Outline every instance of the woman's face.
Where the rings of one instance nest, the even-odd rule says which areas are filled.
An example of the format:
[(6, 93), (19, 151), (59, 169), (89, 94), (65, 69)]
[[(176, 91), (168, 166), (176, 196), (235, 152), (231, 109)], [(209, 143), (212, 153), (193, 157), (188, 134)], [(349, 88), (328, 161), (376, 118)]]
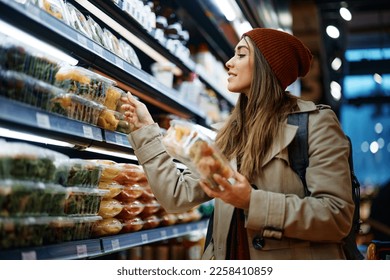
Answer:
[(251, 45), (249, 45), (247, 41), (243, 39), (237, 44), (235, 50), (235, 55), (225, 64), (228, 69), (228, 90), (232, 92), (242, 93), (247, 94), (249, 91), (252, 79), (253, 72), (252, 70), (254, 58), (253, 50)]

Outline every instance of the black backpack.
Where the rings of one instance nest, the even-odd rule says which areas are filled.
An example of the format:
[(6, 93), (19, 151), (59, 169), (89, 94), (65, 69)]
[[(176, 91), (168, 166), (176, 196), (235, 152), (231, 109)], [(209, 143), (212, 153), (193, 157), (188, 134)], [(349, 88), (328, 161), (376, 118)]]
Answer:
[[(305, 175), (308, 164), (308, 112), (291, 114), (288, 117), (288, 123), (294, 125), (298, 125), (298, 131), (293, 141), (289, 147), (289, 158), (292, 169), (298, 174), (301, 179), (305, 189), (305, 195), (309, 197), (310, 193), (307, 187)], [(360, 184), (355, 175), (353, 167), (352, 146), (350, 138), (347, 136), (350, 148), (349, 163), (350, 173), (352, 182), (351, 186), (351, 190), (355, 206), (353, 221), (353, 225), (348, 235), (343, 239), (343, 249), (347, 259), (352, 260), (358, 260), (365, 259), (357, 247), (356, 238), (360, 231), (361, 220), (360, 219)], [(317, 106), (320, 110), (327, 107)]]

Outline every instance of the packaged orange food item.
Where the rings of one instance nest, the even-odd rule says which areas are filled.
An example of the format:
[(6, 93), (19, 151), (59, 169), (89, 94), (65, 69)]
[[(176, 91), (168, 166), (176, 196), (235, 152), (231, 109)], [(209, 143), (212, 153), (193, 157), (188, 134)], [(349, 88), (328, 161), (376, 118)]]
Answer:
[(209, 182), (212, 187), (217, 187), (217, 183), (212, 178), (213, 174), (219, 174), (226, 178), (231, 178), (234, 174), (234, 172), (228, 161), (215, 145), (213, 140), (203, 132), (203, 130), (197, 125), (180, 120), (172, 120), (171, 125), (162, 141), (167, 150), (170, 155), (180, 161), (193, 171)]

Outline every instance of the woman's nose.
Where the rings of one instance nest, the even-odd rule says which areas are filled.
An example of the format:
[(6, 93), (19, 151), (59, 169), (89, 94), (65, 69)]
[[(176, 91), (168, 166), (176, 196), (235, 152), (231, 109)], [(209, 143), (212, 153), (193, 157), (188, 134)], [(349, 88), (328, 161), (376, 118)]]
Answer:
[(227, 68), (231, 68), (232, 66), (232, 62), (231, 64), (232, 58), (228, 60), (225, 64), (225, 65)]

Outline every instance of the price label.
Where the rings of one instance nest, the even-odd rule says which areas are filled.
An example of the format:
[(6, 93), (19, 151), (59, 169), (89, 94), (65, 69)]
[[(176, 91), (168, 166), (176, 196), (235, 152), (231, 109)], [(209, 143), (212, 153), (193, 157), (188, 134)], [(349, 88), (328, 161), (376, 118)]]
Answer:
[(77, 38), (78, 42), (80, 42), (83, 46), (87, 46), (87, 41), (86, 37), (81, 34), (77, 33)]
[(94, 43), (93, 46), (93, 50), (98, 54), (101, 56), (103, 56), (103, 48), (99, 45), (96, 43)]
[(166, 230), (161, 230), (160, 234), (162, 238), (166, 238), (167, 236), (167, 234)]
[(92, 127), (88, 126), (84, 126), (83, 124), (83, 133), (84, 137), (93, 139), (93, 134)]
[(187, 225), (186, 228), (187, 231), (191, 231), (192, 229), (190, 225)]
[(76, 248), (77, 256), (80, 257), (86, 257), (87, 255), (87, 246), (84, 244), (80, 245), (77, 245)]
[(172, 231), (173, 231), (173, 235), (178, 235), (179, 232), (177, 228), (173, 228)]
[(124, 69), (124, 63), (122, 59), (120, 57), (116, 56), (115, 57), (115, 63), (119, 68)]
[(148, 235), (146, 234), (141, 234), (141, 239), (142, 243), (147, 243), (148, 241)]
[(113, 250), (117, 250), (120, 249), (120, 244), (119, 239), (115, 239), (111, 240), (111, 245)]
[(37, 260), (37, 255), (35, 251), (28, 251), (26, 252), (21, 252), (22, 261), (23, 260)]
[(51, 128), (50, 124), (50, 120), (48, 115), (40, 113), (36, 113), (36, 120), (38, 127), (49, 129)]
[(123, 144), (123, 139), (121, 135), (117, 134), (115, 134), (115, 140), (117, 144)]

